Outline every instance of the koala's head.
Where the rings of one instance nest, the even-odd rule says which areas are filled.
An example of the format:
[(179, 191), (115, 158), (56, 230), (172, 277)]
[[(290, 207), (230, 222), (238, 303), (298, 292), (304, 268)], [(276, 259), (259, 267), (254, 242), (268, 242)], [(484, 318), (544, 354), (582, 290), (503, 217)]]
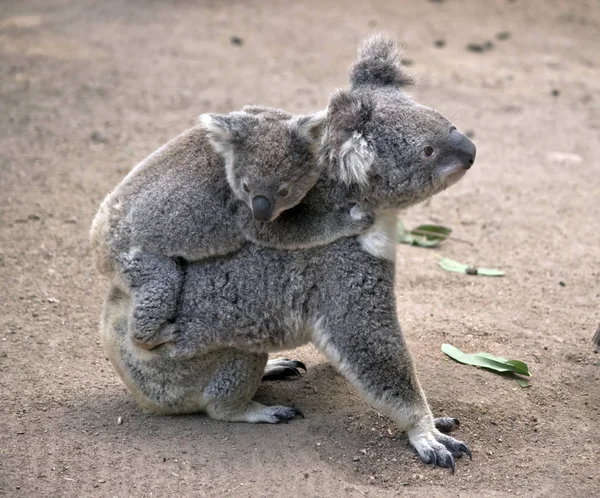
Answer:
[(345, 183), (359, 187), (366, 204), (379, 208), (402, 208), (421, 201), (457, 182), (474, 163), (476, 150), (474, 144), (440, 113), (413, 102), (400, 88), (412, 82), (399, 63), (399, 52), (392, 41), (382, 36), (374, 36), (366, 41), (359, 50), (359, 56), (350, 73), (350, 91), (339, 91), (331, 97), (328, 109), (327, 125), (323, 142), (322, 156), (331, 168), (331, 173)]
[(321, 169), (316, 161), (315, 150), (321, 135), (325, 119), (325, 112), (309, 116), (293, 116), (278, 110), (253, 106), (247, 111), (232, 112), (226, 115), (205, 114), (201, 119), (212, 145), (225, 161), (228, 182), (235, 195), (249, 206), (256, 221), (273, 221), (281, 212), (298, 204), (309, 190), (313, 187), (321, 173)]

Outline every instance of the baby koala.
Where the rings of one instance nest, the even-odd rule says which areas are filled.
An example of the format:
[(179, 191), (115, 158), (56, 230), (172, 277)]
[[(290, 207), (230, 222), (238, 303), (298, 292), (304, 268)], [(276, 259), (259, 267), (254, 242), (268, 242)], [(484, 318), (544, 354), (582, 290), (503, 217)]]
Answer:
[[(340, 238), (361, 234), (373, 224), (373, 217), (356, 206), (346, 205), (334, 211), (317, 206), (289, 211), (292, 215), (278, 217), (282, 212), (295, 207), (315, 184), (322, 171), (314, 155), (324, 124), (324, 115), (296, 116), (268, 108), (252, 107), (248, 111), (234, 112), (227, 115), (203, 115), (200, 120), (201, 125), (185, 132), (152, 154), (131, 172), (104, 201), (92, 225), (91, 236), (99, 271), (109, 276), (116, 274), (132, 293), (134, 301), (130, 332), (134, 342), (148, 350), (167, 342), (176, 342), (171, 354), (177, 356), (177, 325), (175, 320), (185, 264), (237, 251), (249, 241), (275, 248), (292, 250), (324, 245)], [(224, 168), (209, 167), (220, 162)]]
[[(255, 220), (261, 222), (269, 222), (275, 219), (284, 211), (297, 205), (315, 184), (321, 173), (322, 169), (314, 158), (315, 143), (318, 139), (323, 117), (318, 115), (309, 119), (299, 116), (295, 117), (281, 110), (256, 106), (246, 106), (243, 113), (257, 116), (250, 119), (242, 119), (235, 112), (225, 116), (210, 114), (201, 115), (200, 121), (205, 127), (212, 145), (224, 159), (228, 182), (235, 196), (249, 206)], [(338, 232), (341, 228), (333, 225), (330, 230)], [(290, 241), (293, 249), (297, 247), (295, 242)], [(297, 240), (301, 245), (305, 241)]]

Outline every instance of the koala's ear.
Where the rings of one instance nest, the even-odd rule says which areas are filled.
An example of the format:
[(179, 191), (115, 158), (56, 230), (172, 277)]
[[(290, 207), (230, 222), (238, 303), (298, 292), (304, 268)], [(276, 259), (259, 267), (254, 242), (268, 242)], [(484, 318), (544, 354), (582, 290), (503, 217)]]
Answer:
[(281, 109), (266, 106), (258, 105), (246, 105), (241, 110), (247, 113), (258, 116), (262, 118), (276, 120), (286, 120), (290, 119), (294, 116), (290, 113)]
[(366, 184), (368, 180), (368, 174), (374, 161), (375, 154), (365, 137), (367, 123), (371, 120), (374, 105), (369, 97), (353, 95), (345, 91), (339, 91), (331, 97), (328, 109), (328, 118), (326, 136), (324, 143), (331, 162), (339, 167), (336, 172), (341, 181), (347, 184)]
[(296, 134), (305, 141), (313, 143), (321, 140), (324, 132), (327, 114), (327, 111), (320, 111), (312, 115), (306, 116), (300, 116), (291, 121), (290, 127), (292, 132)]
[(228, 160), (233, 157), (234, 147), (242, 143), (259, 121), (257, 118), (244, 112), (233, 112), (227, 115), (209, 114), (204, 114), (200, 116), (199, 120), (207, 132), (208, 138), (215, 149)]
[(350, 73), (350, 78), (351, 88), (354, 89), (364, 85), (385, 86), (394, 86), (398, 87), (410, 85), (414, 83), (413, 79), (400, 64), (400, 56), (401, 52), (393, 41), (388, 37), (382, 34), (378, 34), (370, 37), (363, 41), (359, 47), (357, 60), (352, 67)]

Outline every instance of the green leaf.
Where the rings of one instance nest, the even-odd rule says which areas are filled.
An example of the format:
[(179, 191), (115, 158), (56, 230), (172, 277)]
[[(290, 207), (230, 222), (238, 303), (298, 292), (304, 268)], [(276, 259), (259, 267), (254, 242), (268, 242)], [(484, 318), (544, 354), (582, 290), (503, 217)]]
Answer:
[(518, 383), (521, 388), (524, 388), (531, 387), (531, 385), (528, 381), (524, 380), (518, 380)]
[(451, 259), (447, 258), (441, 258), (439, 261), (439, 265), (444, 269), (451, 272), (466, 273), (468, 266)]
[(418, 236), (422, 236), (429, 241), (436, 241), (441, 242), (447, 239), (452, 231), (450, 228), (439, 225), (429, 225), (420, 225), (411, 231), (411, 234)]
[(496, 277), (503, 276), (505, 275), (505, 272), (497, 269), (484, 268), (478, 267), (477, 270), (477, 275)]
[(448, 237), (452, 230), (446, 227), (434, 225), (421, 225), (410, 231), (407, 230), (399, 219), (398, 224), (398, 242), (423, 247), (436, 247)]
[(502, 373), (510, 372), (522, 375), (531, 376), (528, 367), (524, 362), (517, 360), (508, 360), (504, 358), (492, 355), (488, 353), (482, 353), (470, 354), (464, 353), (457, 348), (449, 344), (442, 344), (441, 351), (457, 362), (483, 368)]
[(448, 258), (440, 258), (439, 263), (440, 266), (447, 271), (472, 275), (476, 275), (496, 277), (504, 276), (505, 274), (503, 271), (495, 269), (483, 268), (470, 267), (464, 264)]

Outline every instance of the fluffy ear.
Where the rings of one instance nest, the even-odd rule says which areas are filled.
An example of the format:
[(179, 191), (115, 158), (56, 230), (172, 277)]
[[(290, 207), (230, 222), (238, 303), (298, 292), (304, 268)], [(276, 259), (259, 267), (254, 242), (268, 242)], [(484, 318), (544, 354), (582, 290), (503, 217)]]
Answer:
[(368, 174), (374, 161), (375, 153), (365, 138), (366, 126), (371, 119), (374, 105), (368, 97), (352, 95), (344, 90), (332, 95), (328, 108), (328, 118), (326, 136), (324, 143), (331, 163), (336, 164), (338, 169), (334, 171), (338, 176), (340, 180), (347, 184), (366, 184), (368, 180)]
[(292, 114), (286, 111), (276, 108), (266, 106), (258, 105), (246, 105), (241, 109), (246, 113), (259, 116), (262, 118), (276, 120), (287, 120), (292, 118), (294, 116)]
[(221, 154), (228, 162), (232, 159), (235, 146), (241, 144), (258, 122), (257, 118), (244, 112), (233, 112), (227, 115), (209, 114), (204, 114), (200, 116), (199, 120), (207, 132), (208, 137), (215, 150)]
[(304, 140), (312, 143), (320, 141), (323, 135), (326, 121), (327, 111), (320, 111), (312, 115), (306, 116), (300, 116), (291, 121), (290, 127), (293, 133), (295, 133)]
[(353, 89), (364, 85), (385, 86), (406, 86), (414, 83), (413, 79), (400, 64), (400, 51), (394, 42), (389, 37), (379, 34), (370, 37), (363, 41), (359, 47), (357, 60), (352, 67), (350, 73), (350, 82)]

